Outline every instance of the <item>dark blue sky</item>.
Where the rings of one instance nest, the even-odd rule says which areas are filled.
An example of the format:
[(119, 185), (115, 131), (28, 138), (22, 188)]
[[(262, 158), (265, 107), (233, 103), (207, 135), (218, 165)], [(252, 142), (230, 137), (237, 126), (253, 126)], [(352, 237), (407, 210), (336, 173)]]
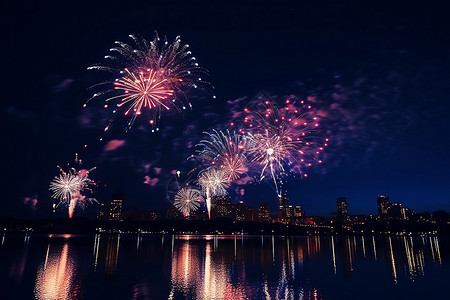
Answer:
[[(312, 168), (307, 179), (291, 179), (286, 186), (292, 203), (302, 205), (308, 214), (328, 216), (335, 209), (336, 197), (348, 197), (351, 213), (376, 213), (376, 195), (386, 194), (416, 211), (450, 210), (450, 158), (448, 82), (450, 78), (448, 5), (425, 3), (392, 4), (376, 1), (372, 3), (344, 1), (250, 2), (242, 5), (239, 1), (182, 3), (113, 1), (84, 4), (65, 2), (44, 4), (33, 1), (8, 1), (0, 13), (3, 31), (1, 52), (2, 78), (2, 151), (4, 175), (0, 216), (46, 216), (51, 204), (48, 184), (57, 173), (56, 165), (71, 161), (85, 143), (89, 147), (81, 153), (86, 167), (97, 166), (92, 178), (101, 183), (94, 196), (101, 202), (108, 201), (113, 191), (120, 190), (125, 194), (126, 208), (137, 206), (156, 210), (164, 205), (166, 192), (171, 189), (171, 169), (187, 171), (192, 167), (184, 158), (193, 153), (202, 131), (221, 127), (238, 105), (250, 100), (261, 90), (281, 98), (291, 95), (310, 100), (315, 109), (326, 114), (320, 128), (331, 140), (322, 166)], [(139, 34), (150, 40), (155, 30), (172, 40), (178, 35), (190, 46), (200, 65), (210, 70), (210, 82), (215, 86), (217, 99), (203, 98), (193, 99), (194, 110), (183, 119), (175, 115), (164, 115), (161, 133), (153, 134), (138, 124), (127, 134), (116, 131), (104, 136), (105, 142), (97, 142), (107, 121), (100, 109), (102, 103), (96, 103), (83, 110), (82, 105), (89, 96), (88, 87), (106, 78), (101, 74), (87, 71), (85, 67), (101, 61), (116, 40), (130, 42), (128, 34)], [(245, 202), (253, 207), (262, 199), (275, 207), (276, 195), (267, 184), (246, 187)], [(123, 140), (125, 145), (113, 151), (105, 151), (106, 141)], [(38, 199), (35, 211), (23, 203), (25, 197)], [(155, 186), (144, 184), (145, 176), (155, 180)]]

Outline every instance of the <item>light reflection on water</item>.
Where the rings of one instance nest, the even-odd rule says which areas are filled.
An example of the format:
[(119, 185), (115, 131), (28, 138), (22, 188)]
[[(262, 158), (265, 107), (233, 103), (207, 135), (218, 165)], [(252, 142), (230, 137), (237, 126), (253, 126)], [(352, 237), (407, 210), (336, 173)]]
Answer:
[(50, 257), (46, 257), (45, 261), (38, 271), (36, 277), (35, 294), (37, 299), (67, 299), (71, 298), (71, 294), (75, 290), (72, 286), (73, 282), (73, 276), (76, 271), (75, 263), (68, 257), (69, 245), (65, 244), (60, 252), (53, 252)]
[[(79, 286), (76, 285), (74, 281), (74, 277), (76, 273), (77, 263), (71, 255), (69, 243), (67, 240), (63, 245), (57, 245), (52, 247), (50, 239), (47, 246), (45, 258), (39, 267), (36, 276), (36, 282), (34, 291), (36, 299), (75, 299), (78, 295)], [(69, 238), (69, 235), (65, 235), (64, 238)]]
[[(366, 293), (366, 298), (375, 299), (381, 296), (379, 288), (391, 291), (385, 299), (392, 295), (414, 295), (414, 288), (421, 290), (427, 285), (436, 281), (436, 274), (450, 280), (448, 258), (449, 240), (445, 238), (444, 249), (439, 238), (435, 236), (413, 237), (409, 236), (379, 237), (369, 236), (327, 237), (311, 236), (305, 237), (249, 236), (237, 235), (228, 236), (218, 235), (197, 236), (181, 235), (170, 235), (154, 236), (142, 234), (136, 235), (55, 236), (41, 236), (25, 235), (19, 245), (18, 238), (7, 234), (3, 239), (0, 251), (2, 282), (12, 283), (8, 290), (0, 289), (0, 298), (8, 299), (11, 295), (21, 295), (28, 299), (31, 292), (36, 299), (62, 299), (110, 297), (115, 298), (150, 299), (337, 299), (360, 297)], [(433, 281), (427, 281), (429, 272)], [(20, 290), (19, 286), (28, 287)]]

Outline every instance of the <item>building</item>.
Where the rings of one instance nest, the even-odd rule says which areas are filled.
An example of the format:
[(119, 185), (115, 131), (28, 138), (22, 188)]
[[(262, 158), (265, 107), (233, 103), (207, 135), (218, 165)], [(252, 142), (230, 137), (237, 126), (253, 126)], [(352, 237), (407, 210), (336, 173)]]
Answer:
[(123, 216), (122, 214), (123, 196), (121, 193), (117, 192), (112, 194), (112, 200), (108, 203), (100, 203), (99, 211), (97, 215), (97, 219), (102, 220), (122, 220)]
[(390, 203), (389, 197), (385, 195), (379, 195), (377, 200), (378, 212), (379, 216), (382, 217), (386, 217), (391, 204)]
[(414, 211), (408, 208), (403, 206), (401, 203), (397, 202), (392, 202), (390, 205), (386, 215), (388, 218), (400, 220), (409, 220), (415, 213)]
[(198, 208), (196, 211), (189, 215), (189, 219), (192, 220), (208, 220), (208, 214), (206, 210)]
[(109, 204), (107, 209), (108, 213), (108, 220), (122, 220), (122, 213), (123, 197), (122, 193), (118, 192), (114, 193), (113, 193), (111, 202)]
[(299, 219), (297, 218), (301, 218), (305, 216), (305, 212), (302, 210), (301, 206), (297, 205), (298, 206), (295, 206), (293, 210), (293, 214), (294, 218)]
[(172, 205), (168, 205), (165, 209), (164, 215), (167, 220), (177, 220), (182, 219), (184, 218), (182, 213)]
[(232, 218), (233, 209), (231, 197), (213, 197), (212, 199), (211, 212), (212, 218)]
[(270, 207), (268, 203), (261, 203), (258, 205), (258, 209), (257, 218), (258, 222), (265, 222), (270, 221)]
[(289, 201), (289, 198), (288, 198), (285, 193), (284, 195), (279, 197), (278, 200), (278, 218), (281, 220), (285, 220), (290, 218), (291, 217)]
[(347, 219), (349, 214), (348, 204), (346, 199), (345, 197), (341, 197), (337, 199), (337, 216), (340, 218)]
[(97, 219), (101, 220), (105, 220), (109, 219), (107, 217), (109, 214), (107, 210), (108, 205), (103, 204), (105, 203), (100, 203), (99, 206), (99, 211), (97, 215)]
[(135, 207), (133, 210), (128, 213), (126, 219), (130, 219), (134, 221), (155, 221), (161, 219), (161, 213), (159, 212), (144, 210), (141, 208)]
[(234, 210), (234, 220), (238, 222), (241, 222), (246, 221), (250, 222), (254, 221), (254, 216), (255, 214), (253, 210), (245, 205), (242, 202), (234, 205), (233, 204)]

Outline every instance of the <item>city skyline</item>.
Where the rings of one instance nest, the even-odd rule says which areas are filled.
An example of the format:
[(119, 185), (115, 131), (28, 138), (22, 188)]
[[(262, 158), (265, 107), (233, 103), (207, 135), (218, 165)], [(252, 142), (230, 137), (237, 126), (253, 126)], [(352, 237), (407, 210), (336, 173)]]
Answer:
[(449, 95), (450, 63), (450, 3), (340, 0), (254, 1), (55, 1), (5, 0), (0, 11), (2, 33), (0, 63), (2, 69), (0, 113), (2, 171), (0, 209), (0, 299), (302, 299), (306, 300), (345, 299), (448, 299), (450, 276), (450, 107)]
[[(189, 158), (199, 150), (197, 146), (205, 137), (204, 132), (229, 129), (247, 116), (244, 108), (256, 98), (268, 97), (279, 107), (287, 106), (286, 100), (304, 104), (319, 121), (319, 136), (330, 140), (312, 165), (294, 165), (281, 181), (272, 174), (251, 174), (251, 180), (244, 176), (226, 190), (234, 200), (246, 199), (251, 207), (261, 202), (274, 203), (278, 192), (285, 190), (293, 203), (298, 203), (311, 215), (326, 215), (334, 211), (336, 197), (347, 197), (353, 211), (365, 214), (376, 213), (373, 197), (384, 194), (416, 211), (450, 210), (450, 160), (447, 154), (450, 144), (445, 137), (450, 128), (447, 119), (450, 109), (446, 96), (446, 78), (450, 77), (448, 63), (449, 36), (443, 11), (433, 7), (392, 5), (371, 7), (360, 4), (349, 7), (339, 3), (328, 9), (319, 4), (298, 2), (288, 10), (281, 5), (263, 3), (259, 6), (232, 4), (170, 6), (163, 3), (143, 4), (139, 11), (130, 6), (104, 5), (85, 6), (9, 4), (3, 13), (6, 26), (4, 66), (8, 75), (3, 82), (4, 92), (2, 127), (6, 146), (1, 149), (8, 175), (3, 183), (4, 199), (0, 204), (0, 217), (41, 218), (52, 215), (54, 201), (48, 185), (58, 173), (58, 166), (65, 167), (77, 152), (83, 160), (82, 167), (98, 167), (89, 177), (97, 183), (92, 196), (102, 202), (116, 190), (122, 191), (129, 201), (125, 204), (150, 210), (159, 209), (172, 202), (177, 191), (176, 176), (182, 181), (190, 181), (189, 172), (197, 167)], [(102, 63), (117, 40), (132, 45), (131, 33), (152, 41), (155, 30), (173, 44), (179, 34), (182, 44), (188, 44), (199, 65), (209, 70), (208, 80), (215, 88), (211, 94), (191, 93), (192, 110), (180, 115), (173, 109), (165, 113), (157, 125), (149, 121), (151, 114), (145, 108), (127, 132), (119, 130), (128, 118), (118, 118), (106, 132), (111, 116), (104, 108), (104, 102), (93, 100), (83, 107), (92, 95), (92, 86), (108, 77), (85, 69)], [(27, 89), (22, 86), (23, 70), (27, 70)], [(259, 157), (257, 162), (264, 165), (264, 157)], [(214, 25), (204, 27), (205, 20)]]
[[(351, 204), (346, 197), (340, 197), (336, 198), (336, 209), (325, 215), (308, 214), (302, 207), (301, 204), (292, 202), (286, 195), (277, 198), (277, 205), (272, 205), (266, 202), (261, 202), (254, 206), (249, 206), (243, 201), (235, 201), (229, 196), (216, 196), (211, 199), (211, 214), (210, 219), (223, 218), (230, 218), (236, 221), (250, 220), (254, 222), (271, 221), (277, 220), (283, 222), (283, 219), (297, 218), (320, 217), (346, 220), (354, 216), (377, 216), (381, 218), (392, 217), (397, 217), (405, 220), (416, 214), (422, 215), (427, 214), (439, 213), (445, 210), (427, 211), (415, 211), (410, 209), (403, 203), (396, 201), (390, 201), (389, 195), (378, 195), (375, 203), (378, 212), (369, 214), (364, 214), (360, 212), (351, 210)], [(136, 218), (144, 220), (154, 220), (162, 218), (169, 218), (192, 220), (203, 219), (208, 219), (206, 203), (200, 204), (199, 209), (186, 216), (173, 205), (166, 205), (165, 209), (155, 210), (146, 210), (141, 207), (136, 206), (131, 209), (124, 209), (124, 195), (118, 191), (112, 194), (111, 200), (100, 204), (96, 218), (100, 220), (123, 220), (127, 218)], [(239, 213), (235, 210), (249, 210), (250, 217), (245, 216), (246, 212)], [(64, 215), (64, 212), (60, 212), (59, 215)], [(176, 213), (171, 217), (168, 215)], [(242, 213), (242, 217), (237, 216)]]

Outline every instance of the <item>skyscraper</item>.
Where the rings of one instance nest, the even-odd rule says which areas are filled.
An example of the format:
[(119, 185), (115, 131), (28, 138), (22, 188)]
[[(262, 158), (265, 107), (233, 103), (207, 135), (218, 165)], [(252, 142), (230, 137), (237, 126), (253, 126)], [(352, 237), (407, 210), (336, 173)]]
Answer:
[(390, 201), (388, 196), (384, 195), (379, 195), (377, 201), (378, 210), (379, 216), (385, 217), (387, 214), (389, 210), (390, 206)]
[(278, 198), (278, 218), (281, 219), (285, 219), (291, 216), (287, 216), (291, 214), (289, 214), (289, 199), (286, 195), (286, 194)]
[(121, 220), (122, 218), (122, 205), (123, 197), (122, 193), (118, 192), (117, 192), (113, 194), (112, 199), (113, 200), (109, 203), (108, 212), (108, 219), (111, 220)]
[(337, 211), (338, 217), (346, 219), (347, 217), (348, 219), (348, 205), (345, 197), (341, 197), (337, 199)]

